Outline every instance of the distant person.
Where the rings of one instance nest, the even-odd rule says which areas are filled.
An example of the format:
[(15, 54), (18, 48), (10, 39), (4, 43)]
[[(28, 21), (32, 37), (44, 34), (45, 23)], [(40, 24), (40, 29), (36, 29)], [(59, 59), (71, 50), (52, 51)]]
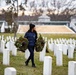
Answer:
[(25, 33), (24, 38), (27, 38), (29, 42), (28, 47), (28, 51), (29, 49), (30, 54), (29, 58), (25, 61), (25, 65), (28, 66), (29, 61), (31, 60), (32, 64), (32, 67), (36, 67), (34, 61), (34, 49), (37, 37), (37, 34), (36, 29), (34, 24), (30, 24), (29, 26), (29, 30)]

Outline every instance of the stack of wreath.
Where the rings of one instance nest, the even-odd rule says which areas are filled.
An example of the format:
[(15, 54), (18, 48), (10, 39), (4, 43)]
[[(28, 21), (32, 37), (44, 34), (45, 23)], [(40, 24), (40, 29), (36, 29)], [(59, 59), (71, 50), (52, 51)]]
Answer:
[(42, 51), (44, 47), (45, 42), (42, 36), (40, 35), (42, 34), (40, 34), (36, 42), (35, 50), (38, 52)]
[(25, 52), (25, 51), (28, 47), (28, 39), (27, 38), (19, 37), (20, 38), (15, 41), (15, 46), (16, 46), (18, 51), (20, 51)]

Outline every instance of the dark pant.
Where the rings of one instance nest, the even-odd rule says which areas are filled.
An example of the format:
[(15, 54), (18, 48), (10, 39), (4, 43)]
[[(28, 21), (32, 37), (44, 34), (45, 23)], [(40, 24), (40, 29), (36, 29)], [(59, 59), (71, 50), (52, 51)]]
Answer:
[(28, 46), (28, 49), (30, 53), (30, 55), (26, 62), (28, 63), (30, 59), (32, 61), (32, 65), (36, 65), (34, 63), (34, 46)]

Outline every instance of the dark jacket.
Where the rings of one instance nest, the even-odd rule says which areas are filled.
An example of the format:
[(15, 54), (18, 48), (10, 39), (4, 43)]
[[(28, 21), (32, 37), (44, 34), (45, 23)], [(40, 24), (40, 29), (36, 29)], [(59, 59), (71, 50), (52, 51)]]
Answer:
[(24, 38), (27, 38), (29, 42), (28, 46), (35, 46), (36, 41), (37, 37), (37, 32), (36, 31), (32, 32), (31, 31), (27, 31), (25, 34)]

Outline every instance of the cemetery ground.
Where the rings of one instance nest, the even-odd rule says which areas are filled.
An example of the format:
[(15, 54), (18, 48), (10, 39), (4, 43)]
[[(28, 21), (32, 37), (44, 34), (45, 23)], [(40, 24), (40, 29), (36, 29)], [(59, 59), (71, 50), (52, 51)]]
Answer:
[[(18, 50), (17, 56), (15, 56), (9, 55), (11, 56), (10, 59), (10, 65), (8, 66), (3, 65), (2, 62), (2, 56), (3, 56), (1, 52), (0, 55), (0, 75), (4, 75), (4, 70), (5, 68), (11, 66), (9, 67), (13, 67), (16, 68), (17, 72), (17, 75), (43, 75), (43, 62), (40, 62), (39, 59), (39, 52), (36, 52), (35, 50), (35, 62), (37, 67), (36, 68), (32, 68), (31, 66), (31, 62), (30, 60), (29, 66), (25, 66), (24, 61), (25, 63), (26, 58), (25, 60), (24, 54), (25, 53), (23, 53), (19, 51)], [(52, 75), (68, 75), (68, 61), (71, 61), (76, 60), (76, 53), (74, 54), (74, 58), (72, 59), (67, 59), (69, 58), (65, 55), (63, 55), (63, 66), (61, 67), (56, 66), (56, 57), (55, 57), (53, 52), (51, 51), (48, 52), (50, 53), (46, 53), (46, 56), (51, 56), (53, 61), (52, 64)], [(52, 38), (56, 39), (57, 38), (68, 38), (66, 39), (71, 38), (72, 38), (76, 39), (76, 34), (62, 34), (64, 35), (60, 34), (51, 34), (49, 35), (47, 34), (42, 35), (49, 38), (48, 39)], [(3, 33), (5, 34), (0, 34), (0, 35), (4, 35), (5, 37), (10, 35), (11, 36), (15, 36), (12, 34), (11, 33), (7, 34)], [(18, 34), (17, 36), (22, 36)]]

